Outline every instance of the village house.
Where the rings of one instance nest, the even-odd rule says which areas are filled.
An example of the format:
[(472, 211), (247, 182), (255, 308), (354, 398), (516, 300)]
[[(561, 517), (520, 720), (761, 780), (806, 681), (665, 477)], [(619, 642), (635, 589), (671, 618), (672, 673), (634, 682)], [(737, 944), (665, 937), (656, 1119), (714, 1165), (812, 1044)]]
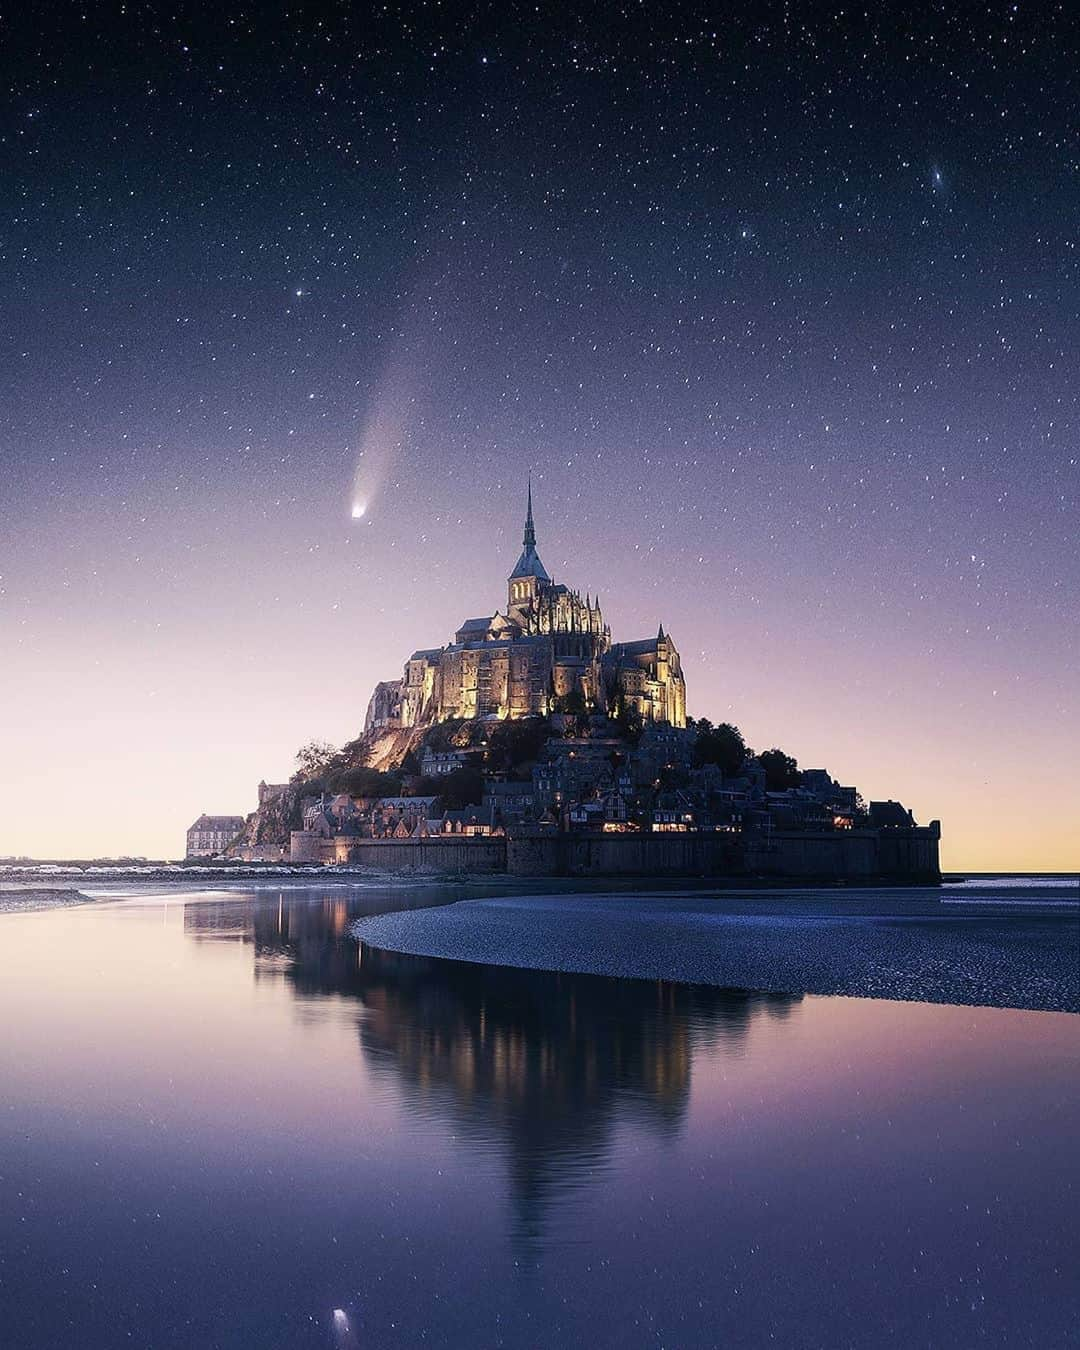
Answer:
[(223, 852), (244, 827), (246, 819), (242, 816), (213, 816), (204, 814), (200, 816), (186, 832), (186, 857), (190, 858), (215, 856)]

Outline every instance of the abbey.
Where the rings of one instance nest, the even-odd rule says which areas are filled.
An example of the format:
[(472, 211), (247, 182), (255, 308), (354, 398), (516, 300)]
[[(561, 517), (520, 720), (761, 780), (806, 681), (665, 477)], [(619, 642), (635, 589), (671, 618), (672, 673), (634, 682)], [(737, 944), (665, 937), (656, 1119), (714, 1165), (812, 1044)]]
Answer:
[(597, 600), (553, 581), (537, 554), (530, 483), (522, 553), (509, 577), (506, 611), (465, 621), (447, 647), (415, 651), (406, 663), (402, 678), (377, 684), (366, 715), (365, 732), (427, 726), (450, 719), (521, 718), (561, 711), (585, 710), (613, 715), (626, 711), (636, 712), (644, 722), (686, 726), (686, 694), (678, 650), (661, 625), (655, 638), (614, 644)]

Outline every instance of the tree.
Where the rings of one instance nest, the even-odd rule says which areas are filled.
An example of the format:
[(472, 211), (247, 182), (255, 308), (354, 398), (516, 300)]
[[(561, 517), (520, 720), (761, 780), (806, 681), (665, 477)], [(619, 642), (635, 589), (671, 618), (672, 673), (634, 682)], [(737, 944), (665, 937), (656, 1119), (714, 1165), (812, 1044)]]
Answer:
[(643, 717), (637, 707), (631, 704), (623, 704), (613, 718), (618, 732), (621, 737), (635, 744), (640, 740), (644, 729)]
[(383, 772), (364, 766), (356, 766), (333, 774), (330, 779), (330, 786), (333, 791), (357, 797), (384, 797), (401, 795), (401, 778), (399, 774)]
[(801, 780), (801, 775), (795, 758), (788, 755), (777, 747), (759, 754), (758, 759), (765, 772), (766, 780), (766, 789), (770, 791), (782, 791), (798, 786)]
[(496, 725), (488, 735), (486, 746), (486, 762), (490, 771), (525, 776), (524, 768), (535, 761), (551, 732), (547, 719), (530, 718), (506, 720)]
[(469, 767), (462, 767), (438, 778), (438, 794), (447, 809), (460, 809), (472, 805), (479, 805), (482, 801), (484, 786), (483, 774), (477, 769)]
[(460, 719), (450, 719), (432, 726), (423, 737), (423, 746), (435, 752), (442, 752), (455, 748), (464, 748), (470, 741), (473, 725)]
[(319, 777), (326, 773), (332, 764), (338, 753), (335, 747), (326, 741), (313, 740), (300, 747), (296, 755), (296, 776), (303, 780)]
[(706, 719), (700, 719), (696, 725), (697, 734), (694, 749), (694, 758), (697, 765), (715, 764), (727, 775), (735, 775), (741, 767), (747, 755), (744, 739), (737, 727), (728, 723), (722, 723), (715, 727)]
[(564, 695), (558, 696), (554, 701), (554, 712), (574, 716), (580, 716), (586, 714), (588, 710), (585, 696), (580, 688), (575, 687)]
[(659, 782), (661, 790), (666, 790), (688, 786), (690, 781), (688, 773), (683, 769), (673, 764), (666, 764), (659, 769)]

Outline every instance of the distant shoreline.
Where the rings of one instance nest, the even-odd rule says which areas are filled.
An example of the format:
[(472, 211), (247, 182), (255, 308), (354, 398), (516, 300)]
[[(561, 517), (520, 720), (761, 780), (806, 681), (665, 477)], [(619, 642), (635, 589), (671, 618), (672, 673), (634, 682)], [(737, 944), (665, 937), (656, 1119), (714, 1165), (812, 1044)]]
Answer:
[[(0, 862), (0, 888), (5, 883), (46, 883), (50, 878), (87, 877), (128, 881), (175, 881), (204, 878), (250, 880), (287, 876), (327, 877), (331, 876), (454, 877), (463, 874), (443, 869), (377, 869), (357, 864), (243, 862), (185, 863), (161, 861), (144, 862), (76, 861)], [(727, 874), (694, 876), (596, 875), (580, 880), (608, 881), (627, 886), (652, 885), (666, 881), (683, 886), (702, 885), (735, 889), (757, 888), (786, 890), (796, 886), (813, 887), (908, 886), (921, 885), (928, 887), (1008, 879), (1058, 880), (1080, 886), (1080, 868), (1075, 870), (1038, 872), (1014, 870), (980, 871), (971, 869), (944, 872), (939, 881), (916, 882), (889, 878), (835, 878), (794, 875), (789, 877)], [(476, 873), (486, 879), (523, 880), (555, 879), (541, 872), (530, 878), (503, 872)]]
[[(868, 888), (876, 892), (936, 899), (983, 885), (994, 890), (1012, 885), (1062, 889), (1080, 899), (1080, 884), (1075, 873), (982, 873), (948, 874), (941, 882), (916, 885), (893, 882), (862, 883), (801, 878), (707, 877), (513, 877), (499, 873), (466, 874), (416, 870), (378, 871), (353, 865), (237, 864), (212, 865), (150, 864), (143, 866), (53, 863), (0, 866), (0, 915), (91, 905), (109, 900), (136, 899), (141, 894), (98, 896), (86, 892), (100, 886), (147, 887), (143, 895), (167, 894), (172, 890), (196, 893), (225, 886), (266, 885), (291, 882), (315, 886), (416, 886), (474, 887), (522, 894), (557, 891), (561, 895), (661, 892), (756, 896), (762, 905), (782, 896), (797, 901), (802, 895), (828, 893), (838, 900), (852, 898)], [(986, 900), (987, 904), (1009, 903)]]

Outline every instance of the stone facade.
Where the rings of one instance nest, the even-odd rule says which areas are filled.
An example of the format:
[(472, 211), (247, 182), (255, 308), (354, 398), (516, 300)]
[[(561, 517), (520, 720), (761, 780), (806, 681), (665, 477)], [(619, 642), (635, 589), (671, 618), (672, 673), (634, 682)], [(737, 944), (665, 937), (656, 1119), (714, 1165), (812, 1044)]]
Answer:
[(246, 820), (241, 816), (210, 816), (204, 814), (198, 818), (186, 833), (186, 857), (207, 857), (222, 853), (244, 828)]
[(366, 713), (365, 732), (428, 726), (451, 719), (520, 718), (545, 715), (566, 706), (599, 712), (635, 711), (645, 722), (665, 722), (681, 728), (686, 720), (686, 691), (678, 651), (661, 625), (656, 638), (614, 645), (597, 599), (552, 581), (537, 553), (530, 486), (522, 553), (509, 577), (506, 610), (467, 620), (446, 647), (415, 651), (406, 662), (402, 678), (377, 684)]
[(661, 626), (656, 638), (614, 645), (604, 658), (609, 688), (615, 686), (624, 705), (633, 708), (645, 722), (667, 723), (681, 729), (686, 723), (686, 692), (679, 654)]

